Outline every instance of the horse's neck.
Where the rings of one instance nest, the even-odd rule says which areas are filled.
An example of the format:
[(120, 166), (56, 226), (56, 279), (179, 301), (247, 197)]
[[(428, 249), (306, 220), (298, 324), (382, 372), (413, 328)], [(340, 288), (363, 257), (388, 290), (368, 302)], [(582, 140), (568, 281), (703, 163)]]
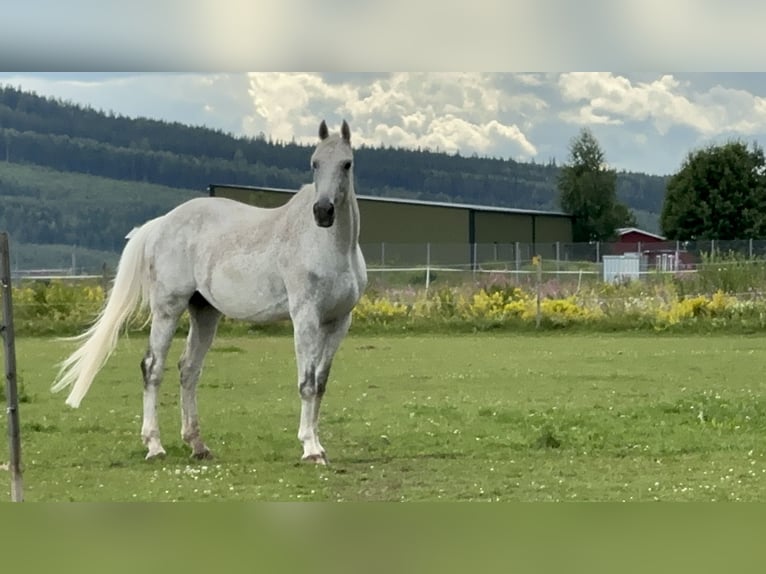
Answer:
[(333, 233), (336, 238), (337, 244), (340, 250), (354, 251), (358, 245), (360, 229), (360, 219), (358, 203), (353, 188), (351, 188), (346, 200), (343, 204), (342, 208), (337, 212), (335, 224), (333, 227)]
[(351, 219), (350, 223), (351, 241), (353, 247), (358, 246), (360, 231), (360, 216), (357, 198), (352, 185), (349, 193), (348, 200), (349, 213)]

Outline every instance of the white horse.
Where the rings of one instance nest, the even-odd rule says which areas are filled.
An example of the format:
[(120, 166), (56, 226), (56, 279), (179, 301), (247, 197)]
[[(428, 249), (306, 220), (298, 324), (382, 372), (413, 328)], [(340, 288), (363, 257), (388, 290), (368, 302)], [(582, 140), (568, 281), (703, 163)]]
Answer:
[(144, 380), (142, 439), (148, 450), (146, 459), (164, 455), (157, 416), (158, 391), (166, 358), (180, 316), (188, 308), (191, 322), (185, 349), (179, 362), (181, 393), (181, 434), (196, 459), (212, 456), (201, 435), (197, 409), (196, 389), (205, 356), (212, 343), (221, 315), (257, 323), (292, 319), (301, 409), (298, 437), (303, 446), (303, 460), (326, 465), (327, 457), (318, 437), (319, 412), (333, 358), (350, 325), (352, 312), (367, 285), (366, 265), (359, 245), (360, 218), (353, 180), (353, 157), (348, 124), (344, 121), (339, 135), (330, 135), (324, 120), (319, 126), (319, 142), (311, 158), (314, 183), (306, 185), (281, 208), (264, 209), (223, 198), (196, 198), (133, 231), (123, 252), (109, 298), (91, 329), (73, 339), (84, 342), (61, 366), (52, 391), (72, 386), (66, 404), (78, 407), (97, 374), (116, 347), (118, 332), (140, 304), (151, 309), (151, 325), (148, 350), (140, 364)]

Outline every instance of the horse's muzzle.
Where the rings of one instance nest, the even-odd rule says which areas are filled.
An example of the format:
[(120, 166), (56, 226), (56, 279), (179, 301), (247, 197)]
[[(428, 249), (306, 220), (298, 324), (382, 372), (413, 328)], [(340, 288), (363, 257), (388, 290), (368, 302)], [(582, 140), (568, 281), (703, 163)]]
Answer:
[(313, 205), (313, 211), (316, 224), (320, 227), (328, 228), (332, 226), (334, 222), (334, 205), (328, 200), (324, 199), (320, 199)]

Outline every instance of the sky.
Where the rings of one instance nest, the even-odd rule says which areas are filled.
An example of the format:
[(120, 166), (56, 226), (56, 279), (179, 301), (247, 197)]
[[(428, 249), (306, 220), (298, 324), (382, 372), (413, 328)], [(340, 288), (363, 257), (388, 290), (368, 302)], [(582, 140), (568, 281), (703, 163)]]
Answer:
[(140, 116), (220, 129), (235, 135), (255, 136), (261, 133), (283, 141), (315, 142), (319, 123), (323, 118), (335, 130), (344, 118), (350, 123), (353, 143), (397, 146), (546, 163), (553, 159), (560, 165), (568, 160), (569, 146), (582, 128), (589, 128), (600, 143), (608, 164), (615, 169), (662, 175), (677, 173), (689, 152), (707, 145), (733, 139), (766, 144), (766, 73), (583, 72), (507, 73), (461, 72), (309, 73), (305, 72), (149, 73), (127, 72), (0, 72), (0, 83), (131, 117)]

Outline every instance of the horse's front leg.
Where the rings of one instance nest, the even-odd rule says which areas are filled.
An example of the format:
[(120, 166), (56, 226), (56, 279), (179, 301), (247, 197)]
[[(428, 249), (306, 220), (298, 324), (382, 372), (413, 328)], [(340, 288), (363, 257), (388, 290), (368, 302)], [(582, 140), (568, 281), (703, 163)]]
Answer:
[(326, 388), (333, 359), (350, 326), (351, 316), (349, 315), (331, 322), (323, 323), (307, 321), (295, 325), (295, 340), (298, 369), (298, 386), (301, 399), (301, 411), (298, 437), (303, 446), (302, 460), (319, 464), (327, 464), (326, 453), (319, 440), (318, 431), (319, 411)]

